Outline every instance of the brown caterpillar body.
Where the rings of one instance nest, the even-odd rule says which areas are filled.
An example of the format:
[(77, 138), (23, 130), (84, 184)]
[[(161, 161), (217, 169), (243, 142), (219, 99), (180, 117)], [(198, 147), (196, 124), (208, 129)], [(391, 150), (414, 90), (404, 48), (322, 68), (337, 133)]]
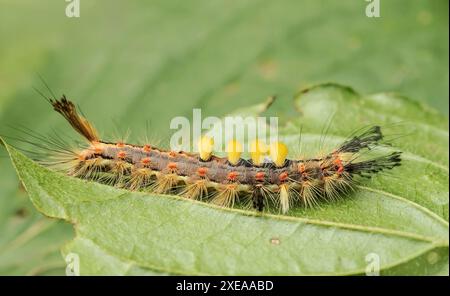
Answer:
[(382, 138), (381, 128), (377, 126), (372, 127), (346, 141), (331, 153), (319, 158), (300, 160), (292, 160), (281, 158), (281, 164), (277, 161), (256, 164), (251, 160), (239, 159), (234, 163), (228, 158), (211, 155), (205, 160), (200, 154), (184, 152), (167, 151), (148, 145), (141, 146), (124, 143), (113, 143), (100, 140), (94, 127), (83, 117), (78, 114), (74, 105), (63, 96), (60, 100), (49, 99), (55, 110), (64, 116), (75, 130), (88, 140), (89, 146), (67, 157), (67, 153), (61, 157), (65, 172), (70, 175), (132, 190), (141, 190), (158, 193), (178, 194), (187, 198), (207, 200), (221, 206), (232, 207), (239, 200), (247, 201), (247, 204), (260, 211), (270, 204), (277, 206), (285, 213), (292, 206), (299, 204), (310, 206), (317, 204), (319, 199), (334, 200), (353, 188), (355, 175), (369, 177), (373, 174), (400, 165), (400, 151), (367, 160), (357, 161), (358, 152), (376, 145)]

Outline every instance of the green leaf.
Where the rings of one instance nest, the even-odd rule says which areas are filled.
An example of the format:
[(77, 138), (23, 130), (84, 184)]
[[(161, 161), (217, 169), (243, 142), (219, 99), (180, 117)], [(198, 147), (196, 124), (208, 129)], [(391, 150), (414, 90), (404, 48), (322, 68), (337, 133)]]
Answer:
[[(335, 203), (328, 203), (314, 209), (297, 208), (287, 216), (264, 214), (238, 209), (223, 209), (208, 204), (187, 200), (176, 196), (160, 195), (131, 192), (69, 177), (48, 170), (36, 164), (8, 145), (8, 150), (19, 175), (36, 207), (46, 215), (68, 221), (75, 226), (76, 238), (62, 249), (64, 254), (75, 253), (80, 257), (81, 274), (149, 274), (162, 273), (177, 274), (238, 275), (249, 274), (260, 275), (363, 274), (368, 265), (366, 259), (369, 254), (376, 254), (380, 260), (381, 274), (448, 274), (448, 192), (448, 172), (444, 160), (440, 163), (415, 155), (412, 151), (438, 151), (434, 145), (419, 149), (424, 143), (416, 140), (423, 134), (417, 133), (398, 140), (398, 146), (390, 149), (402, 149), (406, 155), (402, 166), (389, 174), (375, 177), (373, 181), (359, 188), (355, 194)], [(315, 87), (302, 92), (296, 104), (303, 115), (280, 130), (292, 149), (298, 142), (298, 129), (294, 127), (302, 123), (311, 131), (302, 136), (302, 141), (312, 144), (321, 136), (313, 132), (320, 127), (318, 120), (324, 116), (312, 116), (324, 112), (334, 112), (337, 122), (330, 127), (327, 141), (330, 146), (348, 130), (374, 120), (370, 116), (379, 105), (371, 105), (373, 96), (362, 97), (350, 89), (330, 84)], [(432, 125), (441, 130), (435, 140), (446, 131), (425, 110), (421, 110), (424, 119), (417, 126)], [(418, 180), (414, 191), (407, 190), (410, 185), (409, 179)], [(384, 95), (392, 106), (399, 97)], [(405, 108), (413, 108), (415, 103), (402, 99)], [(388, 122), (389, 114), (378, 118), (378, 123)], [(265, 110), (262, 106), (246, 110)], [(352, 113), (356, 105), (360, 113)], [(419, 174), (427, 174), (423, 181)], [(343, 116), (350, 116), (351, 120), (345, 120)], [(414, 116), (417, 110), (407, 114)]]

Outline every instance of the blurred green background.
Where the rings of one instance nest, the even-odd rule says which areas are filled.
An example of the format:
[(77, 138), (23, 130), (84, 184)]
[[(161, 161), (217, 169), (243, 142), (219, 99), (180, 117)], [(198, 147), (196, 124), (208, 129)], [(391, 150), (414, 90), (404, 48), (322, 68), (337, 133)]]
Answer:
[[(365, 16), (366, 0), (286, 0), (280, 1), (246, 0), (141, 1), (81, 0), (81, 18), (68, 18), (65, 13), (67, 3), (63, 0), (0, 0), (0, 134), (15, 135), (6, 125), (23, 125), (44, 134), (54, 129), (71, 133), (65, 123), (36, 93), (33, 88), (44, 89), (37, 73), (43, 76), (57, 95), (64, 94), (81, 105), (85, 113), (106, 136), (124, 133), (127, 128), (133, 131), (130, 140), (139, 139), (146, 131), (146, 121), (150, 123), (150, 137), (164, 139), (170, 137), (169, 123), (171, 118), (182, 115), (190, 117), (193, 108), (202, 108), (202, 116), (221, 116), (239, 107), (256, 103), (270, 95), (279, 96), (273, 112), (285, 118), (296, 115), (292, 107), (292, 97), (300, 89), (320, 82), (335, 82), (351, 86), (361, 93), (393, 91), (430, 105), (448, 116), (448, 0), (381, 0), (381, 18), (369, 18)], [(63, 274), (64, 264), (58, 248), (71, 237), (72, 227), (41, 216), (30, 204), (3, 149), (0, 161), (0, 274)]]

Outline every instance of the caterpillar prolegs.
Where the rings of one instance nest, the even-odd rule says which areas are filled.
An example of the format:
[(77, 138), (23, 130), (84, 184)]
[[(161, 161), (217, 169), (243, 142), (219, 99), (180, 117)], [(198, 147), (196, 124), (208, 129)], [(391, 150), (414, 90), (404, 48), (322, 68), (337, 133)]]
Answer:
[(66, 149), (43, 163), (62, 169), (69, 175), (127, 189), (151, 192), (162, 194), (176, 194), (187, 198), (208, 201), (223, 207), (233, 207), (237, 201), (245, 203), (259, 211), (271, 206), (277, 207), (285, 214), (292, 206), (314, 206), (322, 200), (330, 201), (338, 199), (354, 188), (356, 176), (369, 177), (380, 172), (401, 165), (400, 152), (395, 152), (362, 160), (360, 158), (363, 152), (379, 144), (383, 137), (380, 126), (374, 126), (364, 129), (344, 142), (331, 152), (320, 157), (305, 159), (287, 159), (287, 146), (277, 141), (268, 146), (258, 141), (252, 143), (251, 156), (249, 160), (241, 158), (242, 144), (236, 141), (230, 141), (227, 147), (228, 157), (220, 157), (213, 155), (211, 138), (203, 137), (199, 143), (199, 153), (164, 150), (148, 144), (138, 145), (120, 142), (110, 142), (100, 139), (98, 133), (91, 123), (79, 113), (73, 103), (62, 96), (60, 100), (48, 99), (54, 109), (64, 117), (76, 131), (88, 141), (88, 146), (74, 150)]

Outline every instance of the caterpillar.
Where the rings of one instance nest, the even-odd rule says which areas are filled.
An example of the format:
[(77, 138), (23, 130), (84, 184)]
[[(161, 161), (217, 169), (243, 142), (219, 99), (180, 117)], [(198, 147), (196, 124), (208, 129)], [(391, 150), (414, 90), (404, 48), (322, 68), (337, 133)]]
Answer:
[(74, 149), (65, 148), (58, 140), (53, 142), (54, 148), (49, 148), (53, 153), (51, 158), (40, 163), (61, 170), (68, 175), (130, 190), (150, 192), (160, 194), (176, 194), (186, 198), (210, 202), (223, 207), (233, 207), (238, 201), (260, 212), (271, 206), (279, 209), (283, 213), (287, 213), (291, 207), (298, 206), (314, 207), (322, 201), (332, 201), (337, 200), (355, 188), (357, 177), (369, 177), (382, 171), (392, 169), (401, 164), (401, 152), (397, 151), (363, 160), (359, 160), (363, 152), (379, 145), (383, 135), (379, 126), (371, 126), (350, 137), (332, 151), (320, 157), (305, 159), (287, 159), (288, 147), (279, 141), (269, 145), (257, 140), (251, 143), (250, 159), (241, 158), (242, 144), (233, 139), (227, 144), (228, 157), (219, 157), (212, 153), (213, 142), (211, 138), (203, 136), (198, 143), (198, 153), (166, 150), (147, 144), (139, 145), (122, 142), (109, 142), (100, 138), (92, 123), (82, 116), (73, 103), (63, 95), (60, 99), (45, 97), (55, 111), (62, 115), (75, 131), (88, 142)]

